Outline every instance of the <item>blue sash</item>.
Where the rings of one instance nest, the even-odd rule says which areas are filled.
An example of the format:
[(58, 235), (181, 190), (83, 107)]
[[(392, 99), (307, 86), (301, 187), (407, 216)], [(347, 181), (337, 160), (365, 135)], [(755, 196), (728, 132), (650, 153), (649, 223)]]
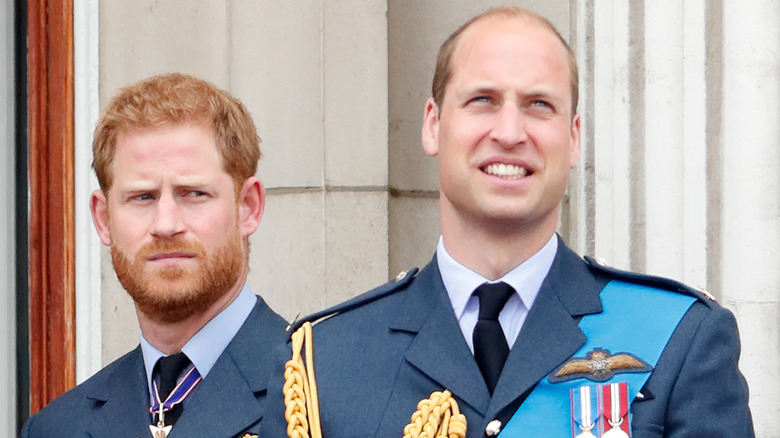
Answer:
[[(602, 348), (614, 353), (631, 353), (654, 367), (674, 330), (696, 298), (674, 292), (612, 280), (600, 293), (604, 312), (584, 316), (579, 325), (588, 340), (572, 357), (582, 358), (595, 348)], [(498, 438), (509, 438), (530, 436), (571, 438), (570, 413), (570, 389), (587, 384), (593, 385), (620, 382), (628, 382), (628, 399), (633, 400), (649, 378), (650, 372), (636, 373), (620, 373), (603, 382), (593, 382), (583, 377), (558, 383), (551, 383), (547, 377), (541, 380), (500, 433)]]

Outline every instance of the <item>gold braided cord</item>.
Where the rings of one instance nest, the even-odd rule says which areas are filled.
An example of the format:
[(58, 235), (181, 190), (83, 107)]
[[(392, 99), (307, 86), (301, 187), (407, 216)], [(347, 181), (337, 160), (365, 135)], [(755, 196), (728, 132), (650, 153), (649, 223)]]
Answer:
[(458, 404), (449, 391), (433, 392), (430, 397), (419, 402), (417, 411), (411, 416), (411, 421), (404, 429), (404, 438), (466, 438), (467, 422), (465, 416), (459, 412)]
[[(292, 359), (285, 364), (285, 383), (283, 388), (285, 403), (285, 417), (288, 423), (287, 434), (289, 438), (322, 438), (316, 383), (314, 375), (312, 325), (307, 322), (292, 335)], [(430, 397), (419, 402), (417, 411), (411, 416), (411, 421), (404, 429), (404, 438), (466, 438), (467, 422), (465, 416), (459, 412), (458, 404), (449, 391), (433, 392)], [(302, 350), (305, 346), (305, 364)]]
[[(288, 423), (287, 434), (289, 438), (322, 438), (321, 434), (317, 393), (313, 362), (313, 352), (312, 329), (311, 324), (307, 322), (292, 335), (292, 359), (285, 364), (285, 383), (283, 388), (285, 403), (285, 417)], [(305, 365), (301, 350), (305, 343)]]

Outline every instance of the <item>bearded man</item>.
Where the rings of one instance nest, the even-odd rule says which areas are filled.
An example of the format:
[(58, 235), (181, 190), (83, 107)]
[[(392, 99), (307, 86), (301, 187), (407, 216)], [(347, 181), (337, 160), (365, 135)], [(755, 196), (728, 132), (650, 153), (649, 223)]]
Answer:
[(134, 301), (141, 331), (140, 346), (58, 399), (28, 421), (22, 433), (22, 437), (193, 436), (223, 437), (280, 436), (284, 433), (281, 403), (265, 398), (280, 391), (268, 389), (269, 383), (281, 381), (285, 321), (271, 310), (247, 285), (249, 237), (257, 228), (264, 209), (264, 187), (255, 175), (260, 154), (259, 141), (254, 124), (243, 103), (209, 83), (183, 74), (168, 74), (143, 80), (121, 89), (104, 108), (93, 137), (93, 166), (101, 188), (90, 199), (93, 221), (103, 244), (110, 246), (114, 269), (120, 281)]

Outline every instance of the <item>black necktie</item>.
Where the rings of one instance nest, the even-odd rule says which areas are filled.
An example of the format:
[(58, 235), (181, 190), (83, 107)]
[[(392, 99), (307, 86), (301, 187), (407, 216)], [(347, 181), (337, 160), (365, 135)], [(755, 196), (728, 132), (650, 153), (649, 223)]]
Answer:
[(503, 331), (498, 320), (499, 313), (515, 290), (509, 285), (501, 281), (500, 283), (484, 283), (473, 292), (479, 299), (480, 305), (478, 319), (473, 334), (474, 355), (477, 363), (482, 373), (489, 392), (492, 395), (509, 352), (509, 348)]
[[(184, 353), (178, 353), (176, 354), (160, 358), (154, 368), (160, 377), (159, 395), (161, 402), (165, 401), (176, 386), (178, 378), (191, 362)], [(174, 425), (181, 414), (183, 404), (179, 403), (170, 410), (165, 413), (165, 425)]]

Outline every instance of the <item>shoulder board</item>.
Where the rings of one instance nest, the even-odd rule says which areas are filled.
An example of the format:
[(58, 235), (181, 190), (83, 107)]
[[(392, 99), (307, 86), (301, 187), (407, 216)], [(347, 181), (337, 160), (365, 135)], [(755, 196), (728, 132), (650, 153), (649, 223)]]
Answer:
[(678, 281), (662, 277), (621, 270), (607, 266), (604, 261), (587, 256), (583, 257), (591, 270), (624, 281), (676, 292), (695, 297), (705, 302), (715, 302), (714, 298), (710, 293), (703, 289), (692, 288)]
[(407, 271), (402, 271), (392, 280), (378, 287), (349, 300), (324, 310), (312, 314), (292, 322), (289, 327), (289, 332), (293, 333), (306, 322), (315, 323), (320, 320), (342, 313), (352, 310), (404, 289), (411, 283), (419, 270), (415, 267)]

